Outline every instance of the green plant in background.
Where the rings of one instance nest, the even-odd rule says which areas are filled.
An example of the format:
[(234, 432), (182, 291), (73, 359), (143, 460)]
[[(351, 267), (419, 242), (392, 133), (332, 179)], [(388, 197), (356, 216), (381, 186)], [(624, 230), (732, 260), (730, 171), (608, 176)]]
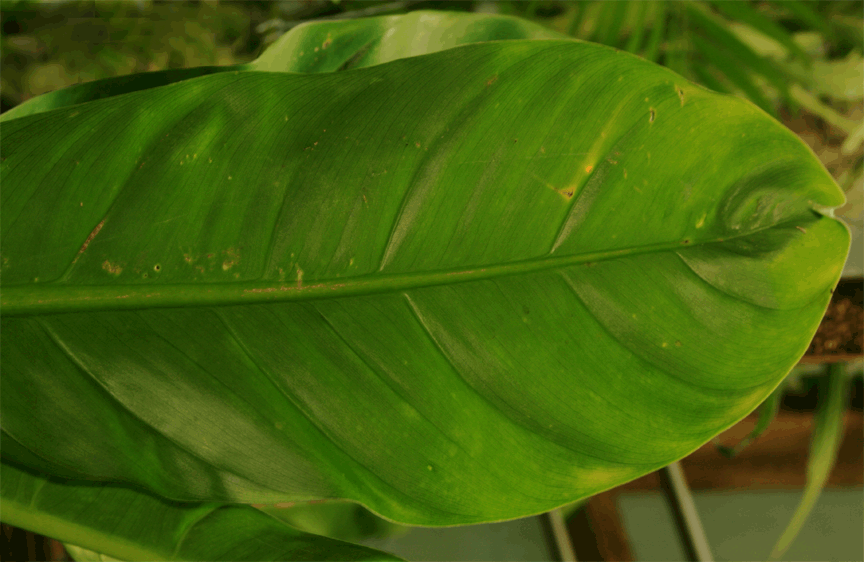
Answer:
[(223, 3), (203, 2), (193, 6), (187, 3), (117, 2), (76, 2), (40, 3), (4, 1), (1, 18), (3, 31), (0, 37), (3, 70), (0, 85), (4, 110), (36, 96), (74, 84), (140, 72), (246, 62), (252, 58), (246, 52), (254, 43), (249, 32), (249, 14), (239, 6)]
[[(573, 36), (623, 49), (664, 65), (692, 80), (699, 82), (717, 91), (742, 93), (768, 112), (774, 112), (777, 105), (768, 98), (791, 100), (790, 87), (798, 82), (812, 89), (819, 86), (818, 75), (811, 73), (817, 54), (801, 45), (803, 30), (812, 30), (829, 42), (828, 48), (840, 57), (854, 52), (860, 56), (862, 38), (860, 2), (828, 2), (824, 3), (779, 1), (754, 3), (713, 1), (708, 2), (659, 0), (644, 2), (616, 2), (586, 1), (569, 3), (556, 19), (556, 27)], [(534, 15), (544, 3), (534, 2), (523, 4), (507, 4), (512, 8), (525, 7), (527, 15)], [(773, 88), (773, 96), (764, 91), (766, 84)], [(766, 57), (766, 48), (773, 57)]]
[(838, 279), (848, 247), (848, 233), (827, 211), (843, 202), (842, 192), (798, 138), (746, 102), (715, 94), (627, 53), (573, 41), (525, 21), (499, 16), (416, 12), (409, 15), (297, 26), (250, 64), (205, 71), (190, 69), (99, 81), (44, 95), (3, 115), (2, 299), (3, 519), (107, 555), (132, 559), (370, 559), (387, 555), (292, 529), (249, 504), (345, 498), (401, 523), (432, 525), (478, 523), (540, 513), (624, 482), (681, 458), (745, 415), (774, 391), (808, 345)]

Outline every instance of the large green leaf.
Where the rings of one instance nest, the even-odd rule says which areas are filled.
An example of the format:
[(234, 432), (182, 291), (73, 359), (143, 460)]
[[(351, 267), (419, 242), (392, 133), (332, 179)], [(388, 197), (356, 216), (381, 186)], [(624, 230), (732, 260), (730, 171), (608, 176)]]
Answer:
[(89, 549), (110, 548), (112, 557), (130, 560), (399, 560), (394, 557), (365, 547), (297, 531), (274, 518), (248, 506), (229, 506), (210, 503), (188, 504), (167, 501), (121, 486), (70, 482), (42, 476), (4, 462), (0, 466), (0, 488), (2, 492), (4, 521), (67, 540)]
[(2, 429), (39, 459), (38, 469), (142, 486), (169, 499), (266, 502), (350, 498), (395, 521), (431, 525), (474, 523), (536, 514), (616, 485), (679, 459), (743, 417), (769, 395), (807, 348), (840, 273), (850, 240), (844, 225), (824, 213), (843, 202), (843, 194), (802, 141), (748, 102), (712, 93), (633, 55), (581, 42), (548, 40), (480, 43), (340, 73), (224, 72), (5, 121), (2, 165)]

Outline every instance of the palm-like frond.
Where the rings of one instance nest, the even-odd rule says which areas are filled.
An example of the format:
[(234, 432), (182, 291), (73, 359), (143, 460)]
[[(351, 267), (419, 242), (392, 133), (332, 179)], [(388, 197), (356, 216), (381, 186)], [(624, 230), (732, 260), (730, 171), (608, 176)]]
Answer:
[[(718, 91), (740, 93), (770, 113), (777, 111), (763, 86), (768, 85), (789, 105), (796, 105), (789, 91), (793, 84), (806, 84), (806, 79), (798, 69), (811, 67), (814, 57), (793, 39), (796, 31), (811, 30), (821, 33), (826, 42), (860, 48), (861, 41), (858, 16), (829, 3), (824, 6), (797, 0), (773, 0), (764, 2), (708, 0), (670, 1), (666, 0), (624, 1), (584, 0), (564, 4), (569, 21), (563, 27), (571, 36), (620, 48), (666, 66), (692, 80)], [(734, 24), (746, 26), (777, 44), (785, 53), (785, 59), (794, 65), (780, 64), (755, 50), (730, 28)], [(532, 3), (532, 12), (537, 11), (538, 3)]]

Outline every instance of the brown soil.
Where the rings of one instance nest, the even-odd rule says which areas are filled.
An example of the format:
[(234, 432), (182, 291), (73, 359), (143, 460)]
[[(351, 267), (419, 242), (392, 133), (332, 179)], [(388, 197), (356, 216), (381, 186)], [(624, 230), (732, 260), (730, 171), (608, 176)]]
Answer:
[[(804, 362), (816, 362), (847, 361), (854, 356), (861, 356), (864, 351), (864, 279), (859, 278), (841, 280), (834, 292), (833, 296), (822, 322), (805, 355)], [(819, 361), (812, 361), (818, 357)]]

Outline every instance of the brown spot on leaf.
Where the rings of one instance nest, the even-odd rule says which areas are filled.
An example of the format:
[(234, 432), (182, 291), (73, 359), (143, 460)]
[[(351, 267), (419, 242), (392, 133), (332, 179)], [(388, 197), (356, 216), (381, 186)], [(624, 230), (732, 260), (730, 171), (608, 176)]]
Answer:
[[(103, 227), (105, 220), (104, 218), (93, 230), (83, 244), (78, 253), (73, 261), (73, 263), (77, 262), (80, 257), (85, 251), (91, 242)], [(83, 206), (83, 201), (80, 205)]]

